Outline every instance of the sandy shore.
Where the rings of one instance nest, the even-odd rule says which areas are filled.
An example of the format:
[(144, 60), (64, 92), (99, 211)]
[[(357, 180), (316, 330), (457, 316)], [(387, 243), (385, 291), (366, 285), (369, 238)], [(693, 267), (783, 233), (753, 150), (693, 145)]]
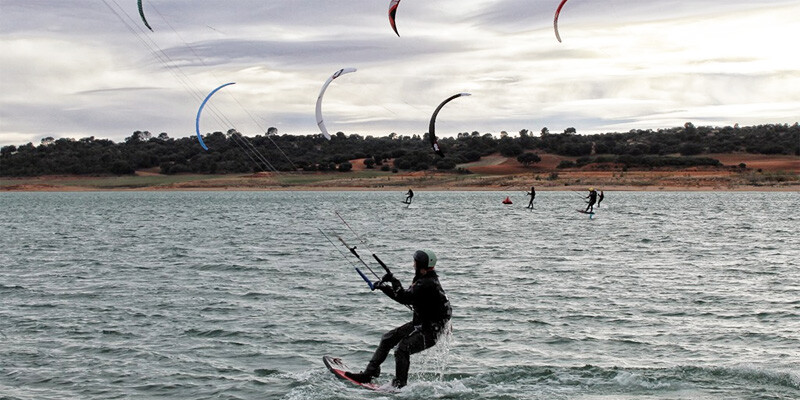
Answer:
[(539, 191), (561, 191), (568, 190), (585, 191), (590, 187), (606, 191), (800, 191), (800, 180), (754, 184), (735, 183), (724, 179), (696, 179), (684, 176), (679, 180), (668, 182), (653, 180), (651, 184), (637, 178), (635, 183), (629, 184), (594, 177), (571, 174), (568, 179), (540, 180), (530, 176), (516, 176), (482, 177), (473, 179), (445, 179), (392, 176), (390, 181), (382, 181), (378, 178), (330, 179), (308, 184), (274, 182), (250, 175), (211, 176), (206, 179), (197, 179), (167, 183), (136, 182), (136, 178), (104, 177), (81, 178), (71, 177), (50, 177), (7, 179), (0, 180), (0, 191), (15, 192), (69, 192), (92, 191), (317, 191), (405, 191), (412, 187), (415, 191), (529, 191), (532, 184)]
[(583, 168), (563, 169), (556, 168), (559, 162), (571, 158), (544, 154), (541, 162), (531, 167), (522, 166), (514, 159), (495, 155), (484, 157), (478, 162), (458, 166), (472, 173), (426, 171), (394, 173), (365, 168), (362, 160), (351, 160), (354, 169), (349, 172), (303, 172), (214, 175), (160, 175), (156, 169), (138, 172), (133, 176), (48, 176), (17, 178), (0, 178), (0, 191), (208, 191), (249, 190), (346, 191), (405, 191), (409, 188), (425, 191), (528, 191), (533, 184), (537, 191), (586, 190), (590, 187), (606, 191), (800, 191), (800, 156), (775, 156), (744, 154), (713, 154), (708, 156), (720, 160), (724, 167), (697, 167), (681, 169), (660, 169), (630, 170), (611, 165), (589, 165)]

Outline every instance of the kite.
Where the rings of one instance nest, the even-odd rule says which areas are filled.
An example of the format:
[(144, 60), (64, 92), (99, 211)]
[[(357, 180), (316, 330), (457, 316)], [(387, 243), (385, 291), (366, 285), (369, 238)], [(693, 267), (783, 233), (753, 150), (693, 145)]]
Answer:
[(218, 91), (224, 87), (235, 84), (235, 82), (231, 82), (222, 85), (216, 88), (208, 94), (201, 104), (198, 110), (196, 118), (196, 133), (200, 144), (203, 149), (207, 151), (209, 150), (205, 144), (202, 138), (200, 131), (199, 125), (201, 114), (206, 104), (211, 97)]
[(431, 118), (429, 125), (429, 138), (433, 149), (436, 154), (444, 158), (444, 154), (441, 150), (438, 144), (438, 141), (435, 135), (435, 124), (436, 118), (439, 112), (445, 104), (456, 98), (463, 96), (470, 96), (470, 93), (458, 93), (444, 100), (435, 110)]
[(147, 28), (151, 31), (153, 31), (153, 30), (146, 19), (144, 13), (142, 2), (142, 0), (138, 0), (138, 9), (142, 20)]
[(557, 9), (555, 13), (554, 22), (554, 29), (556, 37), (558, 41), (558, 42), (562, 42), (558, 29), (558, 19), (562, 8), (567, 1), (568, 0), (562, 0)]
[(327, 88), (332, 81), (340, 76), (344, 74), (355, 72), (357, 70), (354, 68), (344, 68), (335, 72), (325, 83), (322, 87), (317, 100), (316, 105), (316, 117), (318, 126), (321, 130), (326, 139), (330, 140), (331, 137), (326, 128), (322, 117), (321, 106), (323, 96)]
[(390, 0), (389, 11), (388, 10), (389, 20), (392, 28), (399, 38), (399, 36), (400, 36), (397, 30), (395, 22), (395, 18), (397, 10), (400, 0)]

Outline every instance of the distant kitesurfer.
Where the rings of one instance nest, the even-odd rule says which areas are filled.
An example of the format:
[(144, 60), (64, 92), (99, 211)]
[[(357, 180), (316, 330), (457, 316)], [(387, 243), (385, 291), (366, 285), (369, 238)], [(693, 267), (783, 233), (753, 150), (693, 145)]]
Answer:
[(593, 189), (595, 188), (590, 188), (589, 191), (589, 195), (585, 198), (588, 199), (588, 204), (586, 208), (585, 212), (593, 212), (593, 207), (597, 199), (597, 192)]
[(406, 203), (410, 204), (414, 196), (414, 194), (412, 190), (410, 188), (406, 194), (406, 197), (407, 195), (405, 202)]
[(533, 202), (536, 195), (535, 188), (536, 187), (532, 186), (530, 192), (527, 194), (531, 197), (530, 200), (529, 205), (526, 207), (530, 208), (533, 208)]
[(599, 196), (598, 195), (597, 205), (599, 209), (600, 204), (604, 198), (604, 194), (602, 190), (601, 190)]
[(379, 282), (378, 288), (391, 298), (399, 303), (412, 306), (413, 312), (413, 320), (384, 334), (378, 347), (365, 369), (359, 373), (346, 372), (346, 376), (360, 383), (367, 383), (381, 374), (380, 366), (387, 357), (391, 349), (396, 347), (395, 353), (396, 371), (392, 385), (398, 388), (406, 386), (410, 362), (410, 355), (420, 352), (435, 345), (451, 317), (452, 311), (448, 298), (439, 282), (437, 273), (434, 269), (437, 258), (431, 250), (418, 250), (413, 255), (415, 274), (411, 285), (408, 289), (404, 289), (398, 279), (388, 272)]

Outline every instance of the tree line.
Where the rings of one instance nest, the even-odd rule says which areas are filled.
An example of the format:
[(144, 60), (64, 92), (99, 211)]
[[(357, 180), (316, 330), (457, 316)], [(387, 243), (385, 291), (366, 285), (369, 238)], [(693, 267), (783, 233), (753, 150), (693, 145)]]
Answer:
[(524, 129), (513, 136), (504, 131), (498, 134), (471, 132), (459, 133), (456, 137), (438, 138), (446, 157), (438, 157), (431, 150), (427, 134), (407, 136), (392, 134), (382, 137), (364, 136), (339, 132), (329, 141), (318, 135), (278, 135), (276, 128), (270, 128), (267, 134), (245, 137), (233, 130), (210, 133), (203, 138), (210, 150), (204, 152), (195, 136), (174, 139), (164, 132), (156, 136), (147, 131), (136, 131), (120, 143), (92, 137), (79, 139), (46, 137), (38, 144), (11, 145), (0, 148), (0, 176), (132, 174), (137, 170), (157, 167), (162, 174), (193, 173), (208, 174), (241, 173), (265, 171), (349, 171), (352, 166), (348, 160), (363, 159), (367, 167), (388, 171), (433, 169), (466, 172), (457, 165), (480, 160), (484, 156), (496, 153), (509, 157), (515, 157), (526, 166), (540, 161), (537, 152), (577, 157), (576, 161), (563, 163), (560, 168), (577, 167), (594, 162), (610, 162), (632, 167), (719, 165), (715, 159), (699, 156), (704, 154), (742, 152), (764, 154), (800, 155), (800, 129), (798, 123), (724, 127), (696, 126), (687, 122), (683, 127), (654, 130), (632, 130), (628, 132), (581, 135), (572, 127), (558, 133), (551, 133), (546, 127), (535, 133)]

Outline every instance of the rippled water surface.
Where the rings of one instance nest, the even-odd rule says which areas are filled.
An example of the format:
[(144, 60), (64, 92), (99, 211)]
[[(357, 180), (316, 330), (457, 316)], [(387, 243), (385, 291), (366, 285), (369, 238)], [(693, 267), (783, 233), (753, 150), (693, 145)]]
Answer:
[[(577, 213), (583, 192), (539, 192), (532, 212), (521, 192), (418, 192), (411, 207), (405, 208), (402, 192), (192, 192), (0, 193), (0, 399), (429, 399), (661, 399), (800, 399), (800, 193), (701, 193), (609, 192), (594, 218)], [(365, 366), (382, 333), (410, 319), (410, 311), (367, 287), (353, 269), (355, 258), (340, 254), (319, 229), (358, 245), (362, 255), (379, 254), (406, 285), (412, 279), (411, 255), (416, 248), (432, 248), (440, 258), (437, 268), (454, 308), (453, 333), (431, 350), (412, 356), (411, 384), (398, 394), (379, 394), (338, 382), (320, 362), (324, 354), (340, 356), (357, 369)], [(393, 377), (393, 357), (388, 357), (381, 382)], [(363, 244), (333, 212), (337, 211), (367, 244)], [(499, 204), (509, 194), (515, 205)]]

